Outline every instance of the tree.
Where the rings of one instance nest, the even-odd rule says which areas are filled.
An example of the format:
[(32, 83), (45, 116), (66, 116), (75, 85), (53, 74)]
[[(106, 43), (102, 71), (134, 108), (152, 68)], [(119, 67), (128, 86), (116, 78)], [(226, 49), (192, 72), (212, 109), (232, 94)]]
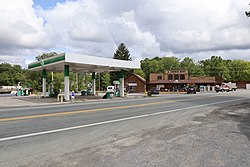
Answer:
[(209, 59), (203, 60), (200, 62), (202, 65), (206, 76), (207, 74), (207, 76), (220, 77), (225, 78), (228, 74), (229, 71), (227, 65), (226, 61), (224, 60), (219, 56), (213, 56)]
[[(118, 47), (114, 54), (113, 59), (125, 60), (132, 61), (132, 57), (130, 55), (129, 51), (125, 45), (124, 43), (121, 43)], [(114, 80), (118, 80), (119, 78), (119, 72), (117, 71), (115, 72), (110, 72), (110, 79), (111, 85)], [(125, 74), (125, 78), (132, 72), (130, 71), (126, 71)]]
[(114, 57), (112, 58), (122, 60), (127, 60), (132, 61), (132, 59), (130, 55), (129, 51), (125, 45), (123, 44), (125, 43), (121, 43), (118, 47), (115, 53), (114, 52)]
[(187, 57), (186, 57), (181, 61), (180, 65), (181, 69), (184, 69), (188, 70), (189, 76), (203, 76), (204, 74), (204, 72), (200, 65), (200, 64), (195, 62), (194, 59)]
[(242, 60), (232, 60), (228, 65), (230, 73), (230, 77), (226, 78), (227, 81), (249, 81), (250, 79), (250, 62)]
[(109, 86), (110, 82), (110, 74), (107, 72), (103, 72), (102, 74), (101, 72), (100, 81), (101, 79), (100, 83), (101, 81), (100, 85), (101, 83), (101, 89), (103, 90), (107, 90), (105, 89)]
[(147, 77), (146, 76), (146, 75), (143, 71), (142, 69), (136, 69), (135, 68), (134, 73), (142, 77), (143, 78)]
[(151, 59), (149, 59), (147, 58), (141, 61), (141, 68), (142, 70), (145, 74), (145, 79), (148, 80), (149, 80), (150, 73), (155, 73), (164, 72), (166, 70), (175, 70), (180, 68), (180, 66), (179, 59), (175, 57), (166, 57), (158, 58), (160, 57), (155, 57)]
[(22, 84), (26, 82), (25, 69), (24, 71), (20, 65), (12, 65), (8, 63), (3, 63), (1, 64), (0, 65), (0, 83), (1, 85), (10, 86), (15, 85), (19, 82), (23, 83)]
[(52, 57), (57, 55), (57, 53), (55, 52), (52, 52), (48, 53), (43, 53), (43, 54), (36, 57), (36, 60), (39, 61), (40, 61), (47, 58)]
[(159, 72), (164, 72), (166, 70), (176, 70), (180, 69), (180, 59), (179, 59), (176, 57), (170, 56), (172, 57), (164, 57), (160, 59), (160, 64), (163, 66), (161, 67)]

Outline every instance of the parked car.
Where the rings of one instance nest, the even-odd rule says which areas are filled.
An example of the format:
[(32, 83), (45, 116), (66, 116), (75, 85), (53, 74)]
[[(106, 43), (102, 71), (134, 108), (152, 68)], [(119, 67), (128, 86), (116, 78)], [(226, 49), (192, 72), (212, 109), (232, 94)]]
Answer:
[(159, 94), (160, 90), (159, 88), (154, 88), (149, 92), (152, 94)]
[(187, 94), (193, 93), (196, 94), (196, 88), (193, 86), (191, 86), (187, 88)]
[(223, 87), (222, 85), (222, 89), (227, 92), (232, 91), (232, 90), (228, 85), (224, 85)]
[(107, 92), (113, 93), (113, 95), (115, 91), (115, 87), (113, 86), (108, 86), (107, 88)]
[(215, 89), (216, 92), (223, 92), (224, 91), (222, 87), (220, 86), (216, 86)]
[(236, 83), (228, 82), (229, 83), (225, 83), (223, 84), (228, 86), (233, 90), (231, 91), (236, 91), (237, 89)]
[(226, 92), (233, 91), (228, 85), (224, 85), (222, 86), (216, 86), (215, 89), (216, 92)]

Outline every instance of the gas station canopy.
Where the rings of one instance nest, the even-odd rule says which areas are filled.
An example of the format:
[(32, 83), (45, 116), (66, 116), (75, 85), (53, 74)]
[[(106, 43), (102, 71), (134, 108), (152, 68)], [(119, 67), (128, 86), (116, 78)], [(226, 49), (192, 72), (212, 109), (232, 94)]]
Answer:
[(43, 82), (42, 89), (43, 91), (42, 96), (46, 97), (46, 75), (47, 71), (56, 72), (64, 72), (64, 96), (66, 101), (70, 100), (69, 81), (69, 75), (70, 71), (73, 72), (83, 72), (92, 73), (93, 85), (92, 83), (93, 91), (93, 95), (95, 95), (95, 72), (116, 71), (120, 71), (120, 96), (124, 98), (124, 70), (139, 69), (141, 64), (138, 62), (121, 60), (99, 57), (84, 55), (67, 53), (63, 53), (29, 64), (27, 69), (35, 71), (42, 71)]
[(73, 72), (96, 72), (115, 71), (137, 69), (141, 68), (140, 67), (140, 62), (130, 61), (120, 60), (93, 56), (77, 54), (67, 53), (63, 53), (52, 57), (44, 59), (45, 60), (35, 62), (28, 65), (28, 69), (30, 70), (37, 71), (41, 71), (44, 69), (48, 70), (46, 71), (58, 72), (62, 72), (64, 71), (64, 67), (65, 65), (69, 65), (69, 70)]

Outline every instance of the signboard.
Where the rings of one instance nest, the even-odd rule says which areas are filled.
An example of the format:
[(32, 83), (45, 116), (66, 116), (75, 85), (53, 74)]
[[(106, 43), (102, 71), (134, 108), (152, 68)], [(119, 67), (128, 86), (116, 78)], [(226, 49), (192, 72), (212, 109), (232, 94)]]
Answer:
[(137, 85), (137, 83), (128, 83), (128, 86), (132, 86), (136, 87)]
[(165, 87), (164, 84), (159, 84), (161, 85), (157, 85), (157, 88), (164, 88)]

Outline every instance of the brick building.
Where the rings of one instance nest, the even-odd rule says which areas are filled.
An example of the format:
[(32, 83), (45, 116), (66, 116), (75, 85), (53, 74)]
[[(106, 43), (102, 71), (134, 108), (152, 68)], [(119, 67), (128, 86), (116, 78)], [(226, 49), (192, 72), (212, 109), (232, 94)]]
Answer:
[(150, 90), (156, 87), (159, 88), (163, 91), (182, 91), (183, 89), (184, 88), (188, 86), (195, 86), (199, 91), (200, 86), (206, 86), (210, 85), (211, 86), (215, 86), (216, 84), (220, 84), (220, 81), (216, 81), (218, 80), (214, 77), (193, 77), (189, 75), (187, 70), (167, 70), (163, 73), (152, 73), (150, 74), (150, 78), (147, 89)]

